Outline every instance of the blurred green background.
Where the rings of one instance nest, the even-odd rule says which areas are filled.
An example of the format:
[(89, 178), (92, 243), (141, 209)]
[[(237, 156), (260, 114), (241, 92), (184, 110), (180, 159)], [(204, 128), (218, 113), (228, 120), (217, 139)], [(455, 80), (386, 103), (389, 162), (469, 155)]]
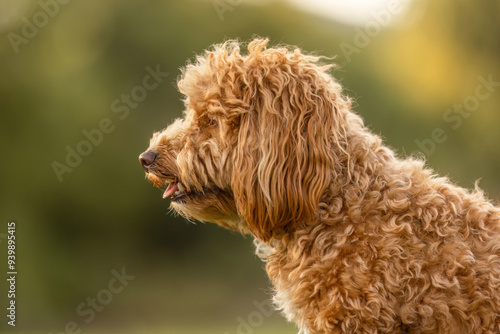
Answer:
[[(356, 101), (354, 109), (365, 118), (366, 124), (401, 155), (426, 154), (429, 166), (469, 189), (478, 178), (481, 186), (495, 203), (500, 195), (500, 85), (500, 19), (500, 0), (398, 1), (404, 10), (388, 15), (391, 4), (382, 4), (374, 13), (363, 0), (343, 2), (352, 8), (342, 9), (342, 1), (331, 1), (332, 7), (316, 11), (312, 1), (266, 1), (262, 0), (166, 1), (0, 0), (0, 143), (1, 161), (0, 186), (1, 310), (0, 332), (31, 333), (160, 333), (297, 333), (296, 328), (278, 315), (261, 309), (270, 296), (270, 286), (260, 260), (255, 257), (251, 239), (209, 224), (194, 225), (170, 214), (161, 192), (146, 181), (137, 158), (147, 147), (151, 134), (181, 115), (182, 104), (175, 86), (180, 67), (210, 45), (234, 37), (245, 41), (256, 35), (270, 37), (271, 44), (286, 43), (335, 59), (340, 68), (332, 73)], [(17, 327), (7, 326), (6, 235), (9, 220), (17, 223)], [(165, 73), (153, 90), (142, 89), (145, 76), (157, 69)], [(120, 289), (112, 270), (136, 277)], [(79, 150), (87, 155), (66, 162), (69, 150)], [(95, 134), (103, 120), (109, 133)], [(85, 133), (94, 134), (95, 144), (87, 145)], [(97, 301), (93, 312), (90, 303), (94, 297)]]

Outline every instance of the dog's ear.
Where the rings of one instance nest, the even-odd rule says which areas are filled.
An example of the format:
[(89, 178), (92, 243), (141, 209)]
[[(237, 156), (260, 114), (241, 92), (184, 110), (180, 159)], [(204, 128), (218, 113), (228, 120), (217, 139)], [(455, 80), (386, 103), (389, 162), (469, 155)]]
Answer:
[(246, 221), (251, 232), (265, 242), (292, 232), (298, 227), (317, 220), (320, 199), (335, 177), (334, 161), (338, 161), (337, 152), (345, 138), (345, 132), (343, 127), (348, 101), (344, 100), (340, 94), (340, 86), (325, 72), (326, 68), (315, 64), (317, 57), (303, 56), (298, 52), (292, 53), (281, 50), (252, 50), (250, 45), (250, 57), (255, 57), (255, 67), (250, 69), (247, 94), (251, 108), (247, 113), (242, 114), (239, 125), (238, 141), (234, 152), (233, 161), (232, 187), (239, 213)]

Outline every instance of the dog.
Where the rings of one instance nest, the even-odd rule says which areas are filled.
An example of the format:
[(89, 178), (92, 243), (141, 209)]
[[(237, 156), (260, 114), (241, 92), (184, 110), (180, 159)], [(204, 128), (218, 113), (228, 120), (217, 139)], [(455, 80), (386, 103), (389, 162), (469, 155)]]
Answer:
[(419, 157), (399, 158), (363, 122), (351, 109), (351, 100), (343, 93), (340, 85), (329, 73), (328, 59), (285, 46), (267, 48), (268, 39), (256, 38), (247, 45), (248, 53), (237, 40), (215, 45), (184, 68), (177, 83), (185, 104), (184, 116), (153, 136), (148, 149), (138, 157), (149, 181), (164, 191), (163, 198), (171, 198), (171, 208), (186, 218), (214, 223), (255, 237), (258, 254), (264, 261), (275, 291), (274, 302), (288, 320), (296, 323), (302, 334), (341, 333), (500, 333), (500, 208), (488, 201), (478, 187), (472, 192), (454, 185), (446, 178), (435, 176)]

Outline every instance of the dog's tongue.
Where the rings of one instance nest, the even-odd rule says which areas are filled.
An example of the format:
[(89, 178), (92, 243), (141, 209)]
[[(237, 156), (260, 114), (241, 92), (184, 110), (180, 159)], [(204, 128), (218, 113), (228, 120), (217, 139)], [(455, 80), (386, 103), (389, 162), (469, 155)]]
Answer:
[(163, 197), (164, 199), (174, 194), (175, 192), (179, 190), (178, 187), (177, 183), (173, 182), (169, 184), (169, 185), (165, 191), (163, 195)]

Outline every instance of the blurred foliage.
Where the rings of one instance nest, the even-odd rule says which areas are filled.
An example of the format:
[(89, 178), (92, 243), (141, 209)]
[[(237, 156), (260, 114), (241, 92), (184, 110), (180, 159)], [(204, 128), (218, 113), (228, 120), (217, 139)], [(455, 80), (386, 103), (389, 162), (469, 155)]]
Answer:
[[(3, 234), (9, 220), (17, 221), (18, 249), (18, 325), (15, 332), (62, 332), (67, 321), (76, 321), (84, 331), (180, 333), (191, 330), (198, 333), (237, 333), (240, 320), (256, 310), (252, 302), (269, 299), (270, 288), (261, 263), (253, 254), (252, 240), (209, 224), (193, 225), (171, 215), (160, 191), (145, 181), (137, 157), (147, 147), (150, 135), (181, 115), (182, 104), (175, 86), (180, 67), (210, 45), (232, 37), (247, 40), (256, 35), (270, 37), (272, 44), (287, 43), (333, 58), (341, 67), (333, 73), (355, 100), (354, 109), (365, 118), (367, 126), (385, 137), (387, 143), (403, 156), (420, 151), (415, 141), (430, 138), (434, 128), (443, 128), (447, 137), (428, 158), (428, 164), (464, 187), (471, 188), (475, 180), (481, 178), (481, 186), (494, 201), (500, 196), (500, 130), (500, 88), (493, 92), (455, 131), (442, 117), (446, 111), (475, 93), (479, 76), (500, 82), (500, 39), (499, 2), (483, 0), (474, 2), (445, 0), (437, 2), (415, 0), (403, 23), (388, 27), (372, 38), (367, 46), (347, 59), (340, 45), (344, 42), (353, 44), (360, 29), (301, 12), (281, 1), (242, 1), (219, 17), (212, 1), (153, 1), (146, 3), (132, 0), (72, 1), (60, 6), (56, 14), (15, 52), (8, 33), (21, 34), (26, 17), (30, 20), (42, 9), (39, 1), (3, 1), (0, 7), (0, 27), (3, 37), (0, 41), (0, 149), (2, 160), (0, 178), (0, 209)], [(108, 286), (112, 269), (124, 268), (136, 278), (88, 325), (75, 311), (78, 305)], [(85, 137), (82, 131), (96, 129), (104, 118), (110, 119), (114, 127), (71, 172), (64, 174), (60, 183), (52, 166), (54, 161), (65, 163), (68, 145), (74, 150)], [(148, 69), (158, 67), (169, 75), (122, 119), (113, 111), (112, 103), (142, 83)], [(272, 315), (255, 332), (292, 333), (297, 331), (281, 317)], [(4, 305), (6, 286), (2, 280), (0, 299)]]

